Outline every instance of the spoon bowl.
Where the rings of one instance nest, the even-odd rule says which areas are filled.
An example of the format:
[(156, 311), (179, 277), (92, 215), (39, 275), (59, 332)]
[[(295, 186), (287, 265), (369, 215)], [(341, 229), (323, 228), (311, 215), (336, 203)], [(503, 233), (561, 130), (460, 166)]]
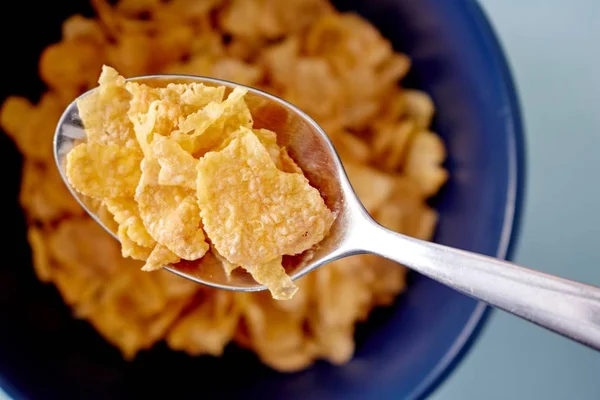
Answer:
[[(291, 156), (302, 170), (312, 186), (318, 189), (326, 204), (337, 216), (328, 236), (317, 246), (301, 254), (291, 257), (284, 257), (284, 262), (287, 272), (293, 280), (297, 279), (322, 265), (330, 262), (346, 254), (348, 249), (344, 244), (348, 237), (354, 216), (350, 211), (357, 208), (363, 209), (352, 189), (336, 151), (325, 132), (311, 117), (293, 105), (280, 98), (250, 87), (223, 80), (203, 77), (180, 75), (155, 75), (132, 78), (128, 80), (155, 86), (163, 86), (169, 83), (201, 83), (207, 86), (225, 86), (228, 92), (236, 87), (245, 87), (248, 91), (244, 98), (253, 116), (255, 128), (264, 128), (276, 132), (279, 146), (285, 146)], [(88, 198), (72, 188), (67, 179), (66, 170), (66, 156), (72, 148), (86, 139), (86, 135), (78, 110), (76, 98), (66, 109), (59, 121), (54, 138), (54, 154), (59, 171), (69, 190), (90, 216), (117, 240), (117, 232), (104, 223), (94, 209)], [(220, 264), (203, 263), (200, 269), (196, 263), (183, 261), (175, 267), (165, 267), (169, 271), (202, 284), (221, 289), (243, 291), (255, 291), (266, 290), (266, 287), (255, 282), (250, 275), (240, 268), (234, 270), (228, 278)], [(91, 93), (93, 89), (79, 96), (84, 97)], [(369, 215), (363, 210), (364, 216)]]
[[(248, 92), (245, 98), (254, 119), (254, 128), (267, 128), (277, 133), (278, 145), (286, 147), (313, 187), (319, 190), (327, 206), (336, 214), (336, 219), (327, 237), (315, 247), (301, 254), (288, 258), (284, 264), (291, 279), (296, 279), (336, 259), (363, 253), (375, 254), (400, 263), (445, 285), (570, 338), (600, 350), (600, 288), (568, 280), (521, 267), (509, 262), (412, 238), (386, 229), (371, 218), (354, 193), (338, 155), (323, 129), (305, 113), (282, 99), (247, 86)], [(77, 111), (77, 100), (68, 106), (57, 126), (54, 141), (54, 152), (58, 168), (69, 189), (90, 215), (116, 238), (115, 232), (111, 231), (91, 209), (86, 199), (71, 188), (66, 177), (66, 156), (72, 147), (87, 137)], [(267, 288), (254, 282), (247, 273), (236, 271), (228, 278), (219, 264), (195, 268), (193, 263), (180, 266), (166, 269), (191, 280), (217, 288), (238, 291), (259, 291)], [(177, 75), (140, 76), (131, 80), (151, 85), (172, 83), (195, 82), (213, 86), (224, 86), (231, 90), (242, 85), (226, 81), (201, 77)]]

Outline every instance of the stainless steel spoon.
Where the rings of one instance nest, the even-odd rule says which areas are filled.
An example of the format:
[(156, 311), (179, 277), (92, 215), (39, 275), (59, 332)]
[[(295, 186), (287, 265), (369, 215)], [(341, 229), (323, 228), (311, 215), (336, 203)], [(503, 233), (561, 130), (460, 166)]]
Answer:
[[(329, 208), (336, 211), (338, 216), (327, 238), (314, 249), (292, 258), (288, 271), (292, 279), (296, 279), (334, 260), (357, 254), (371, 253), (393, 260), (456, 290), (594, 348), (600, 350), (600, 288), (568, 280), (529, 269), (505, 261), (412, 238), (386, 229), (372, 219), (359, 201), (350, 184), (336, 151), (325, 133), (314, 120), (294, 106), (276, 97), (249, 87), (246, 99), (254, 117), (256, 127), (267, 128), (277, 132), (279, 143), (288, 149), (292, 157), (302, 169), (312, 185), (320, 190)], [(93, 218), (115, 236), (87, 206), (86, 202), (68, 183), (64, 166), (66, 155), (77, 142), (86, 139), (75, 100), (68, 107), (59, 121), (54, 138), (54, 154), (61, 174), (72, 193)], [(248, 274), (235, 271), (229, 279), (218, 265), (203, 268), (166, 268), (178, 275), (216, 288), (239, 291), (255, 291), (267, 289), (253, 281)], [(145, 83), (200, 82), (206, 85), (233, 87), (240, 85), (225, 81), (200, 77), (174, 75), (141, 76), (132, 80)]]

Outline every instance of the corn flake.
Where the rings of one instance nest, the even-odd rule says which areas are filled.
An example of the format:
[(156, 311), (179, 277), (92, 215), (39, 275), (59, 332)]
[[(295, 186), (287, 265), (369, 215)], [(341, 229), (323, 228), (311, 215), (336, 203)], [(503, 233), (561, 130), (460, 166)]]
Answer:
[(375, 212), (382, 205), (386, 202), (394, 189), (395, 181), (393, 176), (382, 172), (370, 167), (345, 161), (344, 166), (350, 181), (356, 193), (366, 209), (371, 213)]
[(104, 66), (100, 75), (98, 89), (78, 100), (78, 110), (85, 129), (88, 141), (104, 144), (112, 144), (136, 146), (131, 123), (127, 116), (131, 96), (125, 89), (125, 79), (112, 68)]
[(204, 300), (177, 322), (167, 336), (167, 343), (176, 350), (184, 350), (190, 354), (210, 354), (216, 356), (222, 355), (224, 348), (232, 338), (236, 330), (239, 317), (239, 310), (230, 294), (224, 291), (217, 291), (206, 294)]
[(44, 167), (33, 161), (28, 160), (24, 164), (22, 173), (21, 190), (19, 198), (21, 204), (27, 211), (28, 218), (33, 221), (47, 223), (54, 222), (62, 218), (82, 215), (84, 211), (69, 191), (58, 171), (55, 167), (51, 165)]
[(128, 226), (123, 224), (119, 226), (117, 232), (117, 236), (121, 244), (121, 253), (124, 258), (128, 257), (137, 260), (147, 260), (149, 257), (153, 248), (149, 247), (142, 246), (130, 237), (132, 236), (129, 231)]
[(141, 175), (139, 166), (143, 156), (139, 151), (126, 147), (122, 147), (116, 144), (106, 145), (94, 142), (80, 144), (67, 153), (67, 176), (71, 185), (78, 191), (84, 195), (100, 199), (106, 198), (127, 197), (133, 196)]
[(214, 246), (211, 246), (210, 252), (221, 264), (225, 272), (228, 277), (232, 275), (231, 274), (235, 269), (239, 268), (239, 266), (230, 262), (224, 257), (218, 253), (218, 252)]
[(206, 154), (198, 163), (198, 198), (205, 230), (220, 254), (231, 262), (245, 267), (269, 262), (282, 254), (297, 254), (311, 247), (323, 239), (334, 219), (317, 190), (311, 187), (305, 177), (299, 174), (291, 174), (279, 171), (252, 130), (242, 128), (242, 133), (223, 150)]
[(135, 199), (139, 205), (140, 215), (143, 222), (150, 235), (159, 243), (163, 245), (182, 259), (193, 260), (200, 258), (208, 251), (209, 247), (205, 240), (204, 234), (201, 228), (200, 211), (192, 190), (176, 186), (164, 186), (157, 184), (159, 166), (157, 161), (146, 158), (142, 164), (142, 177), (136, 192)]
[(429, 131), (423, 131), (416, 135), (411, 144), (404, 169), (407, 176), (413, 178), (420, 185), (425, 197), (428, 197), (436, 193), (446, 181), (448, 177), (448, 173), (441, 165), (446, 156), (444, 145), (440, 137)]
[(153, 271), (161, 269), (166, 266), (175, 264), (180, 261), (180, 257), (179, 257), (165, 246), (159, 243), (155, 247), (152, 251), (147, 258), (145, 265), (142, 268), (143, 271)]
[(157, 243), (147, 231), (141, 219), (138, 205), (133, 198), (119, 197), (121, 198), (105, 199), (104, 204), (112, 215), (117, 224), (124, 227), (123, 233), (131, 240), (139, 246), (152, 248)]
[(253, 121), (252, 116), (243, 98), (247, 90), (237, 86), (229, 95), (226, 100), (220, 103), (213, 102), (197, 112), (186, 117), (179, 125), (179, 131), (174, 132), (174, 139), (185, 149), (196, 156), (202, 156), (207, 152), (216, 148), (226, 141), (241, 127), (251, 128)]
[(194, 190), (196, 187), (197, 165), (197, 160), (184, 150), (174, 141), (161, 136), (156, 136), (151, 145), (151, 150), (152, 154), (157, 160), (161, 167), (158, 177), (158, 182), (160, 185), (173, 186), (180, 186)]
[(38, 228), (33, 228), (28, 230), (27, 237), (32, 251), (33, 265), (36, 273), (39, 279), (44, 282), (50, 281), (52, 277), (52, 267), (51, 267), (46, 243), (45, 242), (44, 234), (42, 230)]
[(287, 274), (282, 264), (282, 257), (279, 257), (267, 263), (256, 265), (251, 265), (247, 264), (242, 267), (247, 270), (257, 282), (267, 287), (270, 291), (274, 299), (279, 300), (288, 300), (292, 298), (299, 288), (297, 287)]
[(67, 103), (55, 93), (49, 92), (42, 95), (38, 103), (34, 106), (23, 98), (17, 97), (9, 97), (3, 105), (0, 111), (0, 125), (14, 141), (20, 151), (32, 161), (42, 162), (49, 165), (53, 162), (53, 149), (52, 142), (55, 129)]

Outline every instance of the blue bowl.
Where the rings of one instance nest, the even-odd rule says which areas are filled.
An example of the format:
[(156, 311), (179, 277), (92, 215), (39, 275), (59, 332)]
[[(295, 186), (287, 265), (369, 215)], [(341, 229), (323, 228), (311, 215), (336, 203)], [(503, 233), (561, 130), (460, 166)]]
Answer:
[[(118, 352), (103, 341), (87, 323), (74, 320), (53, 287), (38, 283), (27, 264), (30, 256), (25, 240), (25, 225), (21, 211), (7, 214), (12, 261), (0, 270), (0, 385), (15, 398), (63, 398), (114, 399), (150, 396), (260, 397), (296, 399), (319, 398), (401, 398), (412, 399), (424, 397), (451, 371), (477, 335), (488, 313), (485, 305), (421, 276), (412, 276), (409, 289), (393, 307), (375, 312), (367, 323), (358, 328), (356, 357), (348, 364), (339, 368), (322, 362), (297, 374), (280, 374), (263, 367), (252, 354), (231, 346), (222, 359), (207, 357), (192, 358), (170, 351), (163, 345), (141, 354), (131, 363), (124, 362)], [(353, 0), (336, 2), (341, 10), (355, 10), (373, 22), (398, 49), (407, 52), (415, 62), (408, 82), (432, 94), (438, 110), (434, 129), (441, 134), (449, 149), (448, 168), (452, 179), (435, 201), (442, 217), (435, 240), (447, 245), (503, 258), (509, 256), (514, 240), (521, 202), (524, 168), (524, 141), (515, 89), (500, 46), (480, 7), (472, 0)], [(82, 11), (84, 2), (59, 2), (51, 5), (41, 5), (46, 16), (40, 28), (49, 33), (42, 38), (24, 36), (18, 47), (26, 50), (21, 62), (8, 66), (17, 78), (3, 85), (2, 96), (23, 88), (17, 84), (26, 79), (31, 83), (26, 94), (33, 96), (42, 89), (35, 79), (35, 61), (42, 47), (58, 38), (61, 21), (70, 14)], [(17, 195), (19, 180), (16, 171), (21, 159), (6, 138), (2, 137), (2, 168), (15, 170), (8, 183), (8, 192)], [(14, 2), (22, 11), (13, 15), (27, 15), (25, 2)], [(220, 383), (223, 375), (227, 377), (227, 384)]]

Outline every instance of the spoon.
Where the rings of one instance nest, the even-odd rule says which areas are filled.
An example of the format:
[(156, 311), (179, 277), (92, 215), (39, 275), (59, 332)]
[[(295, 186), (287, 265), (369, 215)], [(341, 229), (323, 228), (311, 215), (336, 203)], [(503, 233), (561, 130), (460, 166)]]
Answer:
[[(311, 185), (319, 189), (328, 207), (336, 213), (337, 217), (327, 237), (315, 248), (291, 258), (286, 270), (292, 279), (297, 279), (334, 260), (358, 254), (370, 253), (393, 260), (458, 291), (596, 349), (600, 350), (600, 288), (568, 280), (522, 267), (509, 262), (409, 237), (384, 228), (371, 218), (354, 193), (337, 153), (326, 134), (312, 118), (294, 106), (281, 99), (248, 86), (245, 98), (254, 118), (254, 127), (269, 129), (277, 133), (279, 144), (287, 148), (291, 156), (304, 172)], [(75, 100), (67, 107), (58, 124), (54, 139), (54, 153), (60, 173), (71, 192), (91, 216), (116, 238), (116, 234), (102, 223), (99, 216), (92, 212), (87, 201), (68, 184), (65, 167), (67, 152), (86, 137)], [(166, 269), (188, 279), (217, 288), (238, 291), (257, 291), (266, 289), (239, 268), (228, 278), (219, 264), (208, 265), (197, 268), (191, 263), (187, 266), (167, 267)], [(150, 84), (176, 82), (183, 83), (196, 82), (211, 86), (224, 86), (231, 89), (241, 85), (217, 79), (179, 75), (140, 76), (130, 80)]]

